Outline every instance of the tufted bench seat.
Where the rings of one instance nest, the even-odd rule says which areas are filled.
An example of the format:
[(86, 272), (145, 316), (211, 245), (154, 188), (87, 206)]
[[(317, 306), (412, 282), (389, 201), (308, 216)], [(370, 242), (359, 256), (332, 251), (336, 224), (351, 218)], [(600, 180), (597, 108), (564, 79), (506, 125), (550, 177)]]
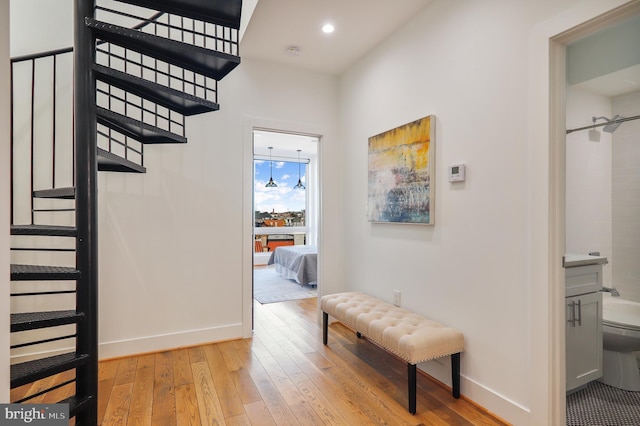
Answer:
[(408, 368), (409, 413), (416, 414), (416, 363), (451, 355), (452, 381), (452, 393), (455, 398), (460, 398), (460, 354), (464, 349), (464, 340), (462, 332), (446, 327), (437, 322), (427, 319), (422, 316), (359, 292), (348, 292), (322, 296), (321, 301), (321, 309), (323, 313), (323, 343), (327, 345), (328, 331), (328, 316), (330, 315), (347, 326), (355, 330), (359, 338), (363, 335), (369, 340), (407, 362)]

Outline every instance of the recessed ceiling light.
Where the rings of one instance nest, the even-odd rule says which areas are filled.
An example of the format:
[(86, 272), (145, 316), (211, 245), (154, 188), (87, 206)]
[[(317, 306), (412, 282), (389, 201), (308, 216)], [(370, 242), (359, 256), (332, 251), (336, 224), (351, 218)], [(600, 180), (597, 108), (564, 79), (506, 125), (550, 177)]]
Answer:
[(333, 25), (329, 23), (326, 23), (322, 28), (322, 30), (323, 32), (328, 34), (334, 32), (335, 29)]

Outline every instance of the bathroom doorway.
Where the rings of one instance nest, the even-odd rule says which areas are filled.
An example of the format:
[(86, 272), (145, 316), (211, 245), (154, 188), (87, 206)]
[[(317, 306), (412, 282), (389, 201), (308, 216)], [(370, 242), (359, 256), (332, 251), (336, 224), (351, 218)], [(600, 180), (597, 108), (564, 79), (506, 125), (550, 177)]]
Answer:
[(565, 352), (565, 271), (562, 264), (562, 258), (565, 252), (565, 145), (567, 124), (565, 118), (566, 65), (566, 45), (613, 23), (640, 13), (640, 2), (639, 1), (592, 2), (576, 5), (571, 14), (561, 14), (541, 23), (532, 31), (530, 39), (530, 124), (529, 129), (531, 192), (531, 240), (530, 311), (539, 313), (531, 324), (531, 380), (532, 386), (531, 417), (534, 424), (562, 424), (566, 423)]
[[(628, 281), (636, 262), (627, 255), (631, 246), (638, 246), (636, 254), (640, 255), (640, 240), (634, 241), (628, 237), (635, 234), (635, 218), (626, 219), (634, 192), (629, 192), (629, 184), (634, 181), (634, 174), (640, 176), (640, 168), (631, 161), (640, 131), (640, 121), (636, 122), (635, 145), (630, 133), (617, 131), (621, 124), (631, 131), (632, 125), (613, 122), (619, 117), (640, 116), (640, 58), (637, 54), (636, 38), (627, 37), (629, 31), (637, 33), (640, 26), (640, 13), (630, 11), (606, 22), (586, 24), (580, 28), (580, 33), (563, 43), (565, 54), (563, 58), (566, 78), (563, 89), (565, 108), (563, 112), (566, 135), (562, 143), (564, 149), (561, 180), (564, 198), (561, 203), (564, 234), (556, 237), (564, 239), (564, 253), (579, 254), (597, 254), (608, 259), (608, 263), (602, 269), (602, 283), (605, 288), (622, 287), (632, 296), (635, 292), (640, 302), (640, 287)], [(609, 424), (619, 424), (620, 416), (640, 416), (640, 408), (628, 414), (616, 400), (621, 394), (616, 387), (608, 387), (596, 379), (567, 393), (567, 421), (572, 424), (589, 424), (595, 417)], [(631, 406), (640, 406), (640, 394), (634, 397), (637, 402)], [(605, 393), (611, 397), (603, 398), (597, 396)], [(585, 400), (602, 402), (585, 404)]]

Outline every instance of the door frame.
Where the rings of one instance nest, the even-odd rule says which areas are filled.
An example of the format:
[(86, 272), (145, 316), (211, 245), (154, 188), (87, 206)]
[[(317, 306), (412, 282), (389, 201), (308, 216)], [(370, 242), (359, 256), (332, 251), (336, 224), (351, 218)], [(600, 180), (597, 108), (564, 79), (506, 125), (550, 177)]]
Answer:
[(317, 162), (317, 185), (318, 201), (316, 207), (318, 209), (317, 220), (318, 256), (318, 291), (320, 291), (321, 282), (323, 274), (322, 249), (323, 234), (322, 185), (322, 156), (323, 136), (325, 132), (311, 125), (292, 122), (277, 121), (248, 117), (243, 120), (243, 183), (242, 244), (242, 324), (243, 338), (251, 338), (253, 331), (253, 254), (254, 248), (253, 244), (254, 222), (253, 200), (254, 190), (254, 171), (253, 134), (254, 130), (260, 130), (318, 137)]
[[(565, 143), (566, 131), (565, 108), (565, 48), (567, 44), (622, 19), (640, 13), (640, 1), (636, 0), (585, 1), (571, 10), (534, 27), (530, 39), (530, 94), (529, 135), (531, 192), (530, 199), (531, 210), (530, 312), (531, 336), (530, 358), (532, 391), (530, 424), (564, 424), (566, 417), (566, 403), (564, 305), (564, 271), (561, 260), (565, 250)], [(542, 370), (548, 373), (541, 375)]]

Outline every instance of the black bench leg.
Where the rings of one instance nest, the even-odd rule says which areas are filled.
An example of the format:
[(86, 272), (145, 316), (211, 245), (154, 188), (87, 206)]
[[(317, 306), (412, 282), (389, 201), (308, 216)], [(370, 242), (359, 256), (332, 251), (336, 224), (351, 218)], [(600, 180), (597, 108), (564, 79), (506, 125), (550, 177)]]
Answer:
[(413, 416), (416, 412), (416, 368), (416, 364), (412, 364), (408, 363), (408, 393), (409, 405), (408, 410)]
[(452, 393), (455, 398), (460, 398), (460, 353), (451, 354), (452, 385)]
[(323, 312), (323, 344), (326, 345), (327, 345), (328, 339), (328, 314), (325, 312)]

